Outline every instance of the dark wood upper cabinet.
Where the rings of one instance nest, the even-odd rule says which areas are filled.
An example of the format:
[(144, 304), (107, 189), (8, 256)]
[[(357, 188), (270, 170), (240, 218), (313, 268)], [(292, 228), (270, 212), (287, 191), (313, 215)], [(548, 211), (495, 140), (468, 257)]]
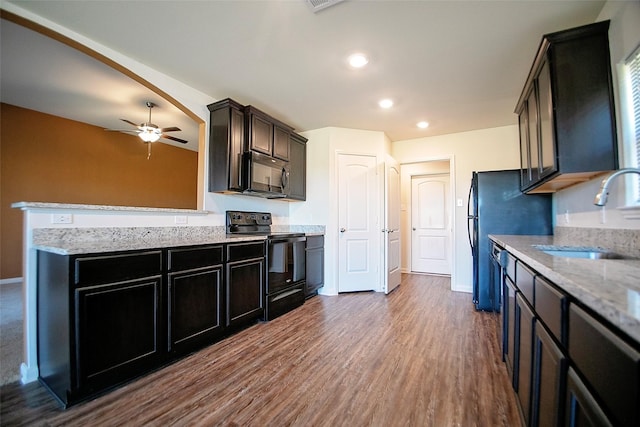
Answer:
[(208, 105), (210, 112), (209, 164), (209, 192), (237, 192), (242, 191), (242, 155), (245, 150), (245, 124), (244, 107), (231, 99), (227, 99)]
[(258, 109), (252, 106), (246, 106), (245, 111), (247, 148), (251, 150), (275, 157), (282, 160), (289, 161), (289, 136), (293, 129), (285, 124), (277, 120)]
[(592, 178), (602, 173), (618, 168), (617, 144), (613, 92), (608, 36), (609, 20), (593, 24), (544, 35), (515, 111), (519, 116), (522, 177), (521, 189), (528, 193), (549, 193)]
[(289, 150), (290, 156), (289, 165), (290, 169), (289, 182), (289, 190), (288, 199), (302, 201), (306, 200), (306, 147), (307, 139), (295, 133), (291, 133), (289, 141)]
[(289, 163), (291, 171), (290, 191), (286, 200), (306, 200), (306, 145), (307, 139), (293, 132), (293, 128), (252, 106), (244, 106), (229, 98), (207, 105), (210, 112), (209, 155), (209, 192), (226, 193), (230, 194), (243, 192), (247, 186), (243, 179), (243, 153), (250, 151), (255, 151)]

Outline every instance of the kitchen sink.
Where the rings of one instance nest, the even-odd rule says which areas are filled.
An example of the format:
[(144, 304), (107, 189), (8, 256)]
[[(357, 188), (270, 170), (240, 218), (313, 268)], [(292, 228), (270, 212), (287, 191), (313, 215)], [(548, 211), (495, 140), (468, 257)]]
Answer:
[(553, 256), (574, 258), (591, 259), (635, 259), (634, 257), (628, 256), (604, 249), (600, 248), (571, 247), (569, 246), (556, 246), (534, 245), (535, 248), (545, 253)]

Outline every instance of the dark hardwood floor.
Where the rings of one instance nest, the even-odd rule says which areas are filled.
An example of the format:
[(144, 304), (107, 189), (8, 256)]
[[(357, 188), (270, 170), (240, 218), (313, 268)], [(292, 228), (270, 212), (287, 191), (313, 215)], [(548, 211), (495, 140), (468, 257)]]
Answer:
[(516, 401), (500, 356), (497, 334), (498, 318), (496, 314), (474, 311), (470, 294), (450, 292), (448, 278), (404, 274), (401, 286), (388, 296), (377, 293), (359, 293), (313, 298), (302, 307), (270, 322), (257, 324), (237, 334), (94, 400), (62, 411), (39, 383), (6, 385), (1, 388), (1, 425), (46, 425), (85, 426), (108, 425), (345, 426), (519, 426), (520, 422)]

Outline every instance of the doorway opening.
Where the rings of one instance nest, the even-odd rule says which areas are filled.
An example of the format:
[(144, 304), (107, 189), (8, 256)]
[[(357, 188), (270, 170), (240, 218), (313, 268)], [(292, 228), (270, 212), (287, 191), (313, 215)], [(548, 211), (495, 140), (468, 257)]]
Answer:
[(401, 211), (404, 242), (403, 247), (403, 272), (449, 276), (454, 272), (453, 248), (454, 236), (453, 185), (451, 159), (439, 159), (401, 165), (401, 182), (402, 192)]

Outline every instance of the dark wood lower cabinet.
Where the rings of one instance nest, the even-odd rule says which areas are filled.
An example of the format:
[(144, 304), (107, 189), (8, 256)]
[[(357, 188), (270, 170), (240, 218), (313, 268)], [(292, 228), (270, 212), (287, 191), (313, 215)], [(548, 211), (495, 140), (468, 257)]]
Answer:
[(324, 236), (307, 236), (305, 250), (306, 254), (305, 265), (305, 277), (305, 296), (308, 298), (317, 294), (318, 289), (324, 286)]
[(526, 426), (531, 424), (531, 399), (533, 356), (533, 335), (535, 328), (535, 317), (533, 312), (524, 298), (522, 293), (518, 293), (516, 297), (517, 312), (519, 313), (519, 332), (516, 334), (519, 336), (518, 343), (519, 348), (517, 365), (518, 375), (517, 388), (516, 388)]
[(169, 321), (168, 334), (169, 351), (176, 352), (187, 352), (210, 342), (223, 332), (222, 301), (223, 277), (223, 266), (214, 267), (169, 274), (168, 295), (168, 317)]
[(514, 388), (517, 388), (517, 382), (518, 372), (516, 363), (517, 361), (517, 354), (518, 348), (516, 332), (518, 331), (516, 319), (517, 312), (516, 309), (516, 290), (514, 285), (509, 277), (505, 276), (503, 283), (503, 308), (502, 312), (503, 318), (503, 356), (505, 360), (506, 366)]
[(38, 250), (38, 277), (37, 314), (39, 379), (54, 395), (64, 407), (80, 402), (135, 378), (215, 341), (221, 336), (232, 332), (239, 327), (256, 321), (263, 316), (265, 275), (265, 242), (261, 241), (235, 244), (79, 255), (62, 255)]
[(567, 357), (554, 341), (545, 327), (538, 321), (535, 328), (534, 339), (533, 395), (532, 397), (531, 426), (561, 426), (564, 419), (564, 400), (566, 384)]
[(252, 322), (263, 315), (264, 307), (264, 287), (260, 285), (264, 280), (265, 274), (264, 269), (265, 265), (263, 259), (244, 262), (235, 263), (227, 265), (227, 275), (228, 279), (226, 292), (227, 298), (227, 326), (236, 326)]
[(515, 390), (525, 425), (533, 427), (562, 426), (640, 426), (640, 343), (622, 332), (600, 315), (586, 307), (561, 288), (527, 266), (519, 258), (512, 264), (521, 264), (513, 276), (517, 279), (515, 284), (509, 271), (503, 277), (503, 357)]
[(158, 276), (119, 283), (80, 288), (75, 290), (76, 317), (75, 321), (77, 370), (77, 381), (74, 388), (88, 392), (126, 380), (147, 367), (155, 363), (162, 353), (162, 330), (160, 305), (162, 278)]
[(605, 427), (614, 425), (609, 420), (596, 400), (592, 395), (573, 369), (569, 368), (567, 378), (566, 409), (566, 420), (565, 425), (572, 427)]
[(227, 244), (226, 285), (226, 326), (239, 326), (251, 323), (264, 315), (264, 292), (266, 281), (266, 242), (251, 242), (247, 243)]

